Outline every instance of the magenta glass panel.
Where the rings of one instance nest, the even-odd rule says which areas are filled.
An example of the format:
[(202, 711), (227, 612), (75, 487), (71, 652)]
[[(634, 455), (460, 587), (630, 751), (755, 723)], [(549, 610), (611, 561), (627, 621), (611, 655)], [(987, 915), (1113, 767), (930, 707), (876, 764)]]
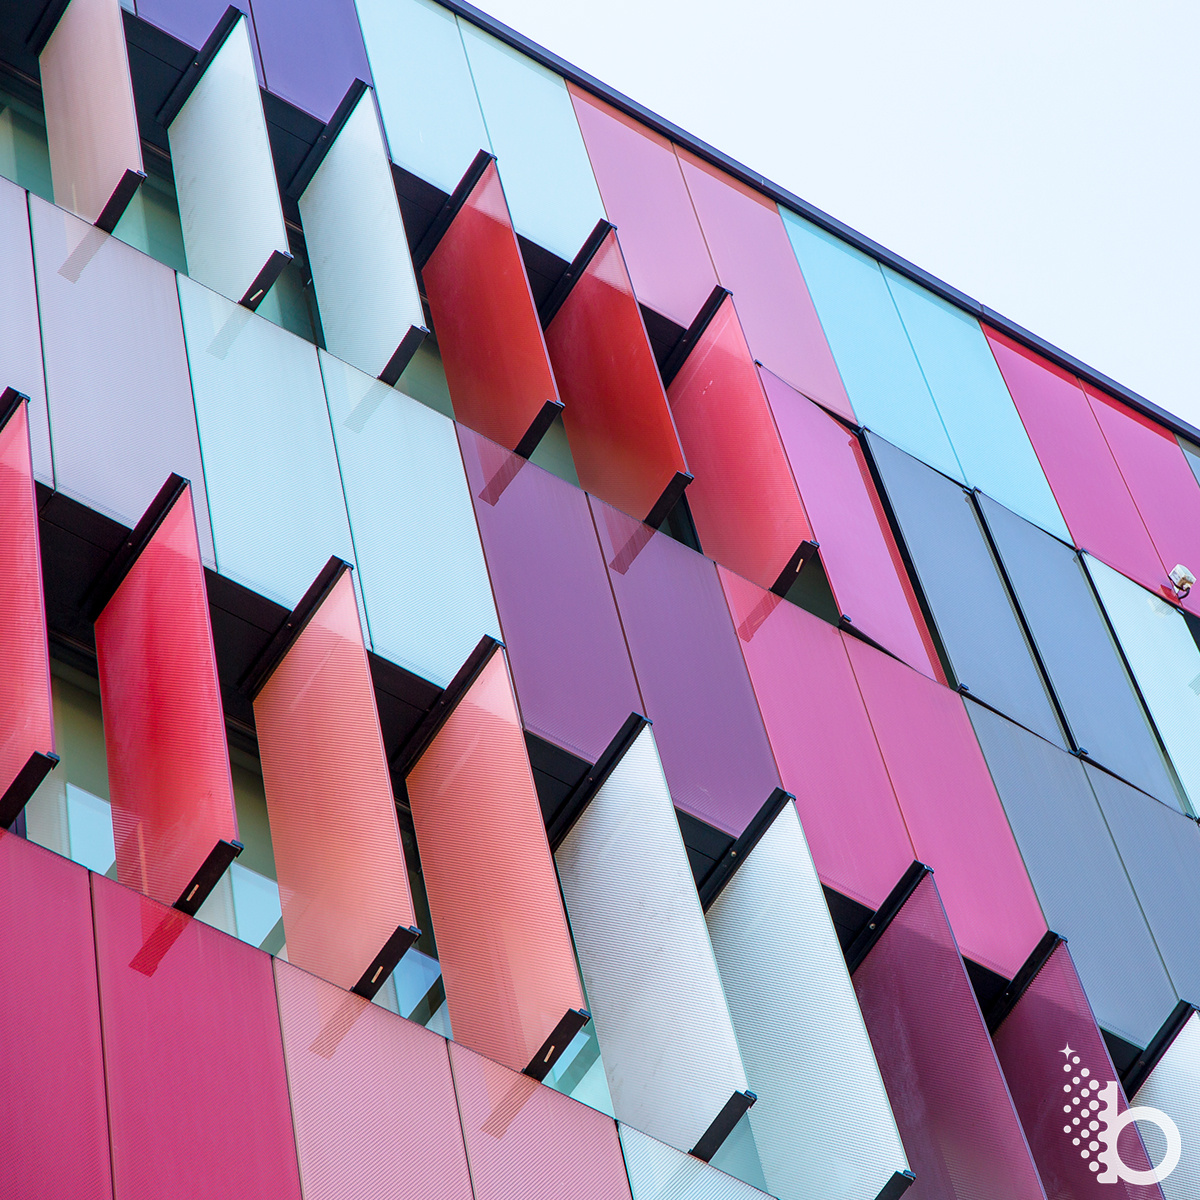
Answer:
[(457, 430), (525, 729), (595, 763), (631, 712), (641, 712), (642, 704), (585, 494), (561, 479), (459, 425)]
[[(995, 1048), (1047, 1194), (1054, 1200), (1092, 1200), (1100, 1193), (1121, 1200), (1162, 1200), (1158, 1184), (1133, 1186), (1117, 1179), (1111, 1188), (1101, 1188), (1095, 1176), (1101, 1168), (1096, 1151), (1101, 1148), (1095, 1136), (1102, 1128), (1099, 1116), (1111, 1099), (1120, 1113), (1129, 1107), (1065, 943), (1060, 943), (994, 1035)], [(1125, 1164), (1136, 1170), (1149, 1170), (1151, 1166), (1136, 1126), (1127, 1126), (1118, 1137), (1118, 1150)]]
[(175, 910), (167, 908), (101, 876), (91, 876), (115, 1186), (118, 1200), (160, 1200), (164, 1197), (220, 1197), (224, 1200), (299, 1200), (300, 1192), (279, 1020), (270, 956)]
[(916, 1200), (1047, 1200), (932, 877), (927, 875), (851, 977), (916, 1183), (908, 1194)]
[(737, 837), (780, 783), (777, 770), (714, 563), (662, 533), (658, 533), (597, 500), (589, 498), (634, 668), (675, 806)]
[(88, 1200), (112, 1196), (104, 1073), (88, 871), (17, 836), (0, 830), (0, 1065), (5, 1101), (5, 1139), (0, 1161), (0, 1196), (14, 1200), (43, 1196), (63, 1200)]
[(631, 1200), (615, 1122), (601, 1113), (482, 1056), (452, 1041), (449, 1050), (475, 1200)]
[(1046, 930), (1045, 921), (960, 696), (856, 639), (845, 637), (846, 647), (918, 858), (936, 869), (939, 888), (962, 953), (1009, 979), (1015, 975)]
[(810, 613), (722, 568), (718, 570), (784, 787), (794, 794), (802, 824), (821, 882), (873, 909), (878, 908), (915, 857), (914, 851), (841, 638), (837, 630)]

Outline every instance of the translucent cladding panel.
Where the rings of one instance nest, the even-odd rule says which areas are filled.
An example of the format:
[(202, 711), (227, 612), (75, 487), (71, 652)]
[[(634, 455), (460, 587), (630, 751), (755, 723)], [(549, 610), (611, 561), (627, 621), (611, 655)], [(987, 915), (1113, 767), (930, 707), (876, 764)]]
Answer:
[(790, 245), (777, 206), (756, 191), (677, 146), (677, 156), (721, 285), (734, 292), (753, 355), (770, 369), (816, 401), (853, 421), (854, 413), (812, 301)]
[(714, 563), (664, 534), (658, 533), (592, 498), (592, 511), (640, 689), (676, 807), (738, 837), (779, 783), (779, 777)]
[(787, 803), (707, 912), (707, 923), (751, 1087), (760, 1098), (748, 1113), (768, 1189), (782, 1200), (802, 1200), (813, 1195), (850, 1200), (876, 1197), (895, 1172), (908, 1170), (908, 1163), (795, 807)]
[(397, 929), (416, 925), (388, 769), (351, 576), (345, 571), (253, 701), (289, 961), (347, 989), (353, 988)]
[(915, 854), (840, 635), (824, 621), (721, 568), (719, 574), (784, 787), (794, 795), (809, 846), (823, 883), (873, 909), (878, 908), (912, 861)]
[(440, 1036), (276, 959), (274, 966), (301, 1181), (305, 1200), (340, 1200), (348, 1196), (386, 1195), (401, 1200), (473, 1200), (446, 1043)]
[(1087, 555), (1084, 561), (1136, 681), (1194, 811), (1200, 810), (1200, 739), (1196, 734), (1200, 717), (1200, 652), (1181, 611)]
[(249, 289), (274, 254), (290, 254), (250, 40), (249, 19), (239, 19), (167, 130), (189, 276), (235, 301), (248, 296)]
[(773, 374), (764, 370), (760, 376), (820, 551), (820, 557), (841, 612), (850, 616), (854, 626), (931, 678), (941, 679), (941, 668), (857, 437)]
[(1177, 999), (1080, 761), (977, 704), (968, 704), (968, 711), (1049, 927), (1068, 939), (1077, 969), (1100, 1025), (1139, 1046), (1147, 1046)]
[(429, 0), (357, 0), (357, 9), (392, 159), (399, 165), (447, 193), (452, 192), (478, 150), (491, 148), (454, 13)]
[(525, 728), (595, 763), (630, 713), (643, 708), (586, 497), (578, 488), (459, 426), (459, 438)]
[(1046, 738), (1064, 745), (1063, 734), (1046, 686), (977, 517), (972, 497), (957, 485), (880, 438), (869, 434), (867, 441), (957, 681), (976, 696)]
[(9, 1100), (6, 1106), (6, 1149), (0, 1160), (0, 1193), (7, 1197), (55, 1196), (68, 1200), (89, 1200), (112, 1195), (104, 1073), (89, 884), (86, 870), (19, 837), (0, 831), (0, 952), (5, 986), (0, 990), (0, 1024), (8, 1033), (0, 1042), (0, 1072)]
[(812, 536), (804, 507), (732, 299), (727, 297), (667, 389), (671, 408), (694, 480), (686, 492), (701, 544), (717, 560), (763, 586), (771, 588), (794, 557), (801, 543)]
[(119, 881), (169, 905), (178, 901), (219, 840), (237, 840), (238, 829), (203, 567), (199, 555), (189, 489), (178, 498), (98, 618), (95, 632), (117, 867)]
[(633, 516), (648, 517), (677, 473), (688, 470), (615, 230), (610, 232), (546, 330), (546, 343), (565, 406), (563, 417), (580, 486)]
[(459, 25), (492, 148), (498, 157), (515, 229), (534, 242), (569, 262), (605, 212), (564, 79), (461, 18)]
[(213, 521), (218, 571), (289, 608), (294, 607), (332, 554), (354, 563), (353, 546), (316, 348), (181, 275), (179, 289)]
[(424, 327), (424, 316), (387, 152), (373, 96), (368, 89), (362, 96), (298, 201), (327, 350), (372, 375), (380, 376), (412, 327)]
[(510, 449), (515, 449), (547, 402), (558, 401), (558, 394), (517, 240), (511, 224), (500, 178), (494, 163), (489, 165), (422, 270), (455, 415), (460, 421)]
[[(137, 15), (142, 19), (164, 30), (194, 49), (201, 48), (229, 6), (231, 0), (137, 0)], [(249, 16), (250, 0), (233, 0), (233, 5)], [(254, 50), (257, 61), (257, 46), (254, 42)]]
[(168, 909), (99, 875), (91, 876), (115, 1189), (121, 1200), (154, 1200), (165, 1195), (216, 1196), (245, 1200), (266, 1196), (299, 1200), (300, 1193), (277, 1002), (269, 956), (175, 910)]
[(568, 1010), (584, 1007), (574, 956), (503, 651), (496, 651), (408, 775), (407, 786), (455, 1039), (518, 1071), (524, 1069)]
[(633, 1200), (763, 1200), (766, 1194), (702, 1161), (661, 1142), (622, 1122), (618, 1129)]
[(442, 687), (451, 680), (484, 633), (499, 637), (499, 627), (453, 423), (420, 403), (322, 352), (320, 358), (357, 559), (367, 619), (375, 652)]
[(1178, 797), (1155, 734), (1127, 672), (1079, 558), (1074, 551), (984, 495), (979, 500), (991, 536), (1077, 746), (1085, 748), (1093, 759), (1167, 803), (1178, 805)]
[(68, 495), (133, 527), (170, 473), (176, 472), (192, 482), (202, 556), (212, 562), (212, 537), (174, 272), (119, 241), (35, 197), (29, 197), (57, 487)]
[(1200, 1142), (1200, 1016), (1193, 1013), (1133, 1099), (1136, 1105), (1153, 1107), (1168, 1114), (1176, 1123), (1185, 1150), (1177, 1167), (1161, 1185), (1163, 1195), (1169, 1200), (1187, 1200), (1200, 1192), (1200, 1160), (1193, 1150)]
[(475, 1200), (506, 1200), (517, 1195), (535, 1200), (629, 1200), (629, 1190), (614, 1122), (608, 1117), (474, 1052), (455, 1041), (448, 1046)]
[(1157, 589), (1163, 582), (1163, 566), (1077, 379), (1016, 343), (987, 327), (984, 331), (1075, 543), (1150, 588)]
[(665, 138), (570, 83), (568, 87), (585, 144), (610, 219), (617, 225), (633, 285), (640, 301), (687, 329), (718, 281), (673, 145)]
[(1186, 460), (1196, 479), (1200, 484), (1200, 448), (1179, 436), (1178, 440)]
[(916, 1195), (944, 1200), (1044, 1200), (1045, 1195), (966, 971), (931, 876), (926, 876), (853, 975), (853, 984), (917, 1184)]
[(555, 854), (616, 1116), (684, 1151), (696, 1145), (733, 1093), (746, 1090), (746, 1076), (689, 863), (651, 730), (647, 725), (591, 801)]

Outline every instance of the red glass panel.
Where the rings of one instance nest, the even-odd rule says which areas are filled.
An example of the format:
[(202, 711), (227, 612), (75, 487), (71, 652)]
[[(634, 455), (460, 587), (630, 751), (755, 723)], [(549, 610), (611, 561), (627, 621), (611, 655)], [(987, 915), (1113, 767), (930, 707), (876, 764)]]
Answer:
[(774, 585), (803, 542), (813, 537), (796, 484), (731, 298), (726, 299), (668, 388), (671, 409), (695, 480), (686, 493), (704, 552), (740, 574), (768, 588)]
[(175, 910), (168, 909), (105, 878), (93, 875), (92, 887), (115, 1189), (120, 1200), (159, 1200), (163, 1197), (220, 1197), (224, 1200), (299, 1200), (300, 1193), (271, 957)]
[(559, 399), (539, 321), (495, 162), (489, 165), (422, 270), (454, 411), (458, 420), (511, 450), (516, 448), (546, 404)]
[(170, 905), (176, 902), (219, 841), (237, 840), (237, 826), (217, 670), (190, 486), (173, 505), (96, 622), (95, 629), (118, 875), (120, 881)]
[(415, 924), (393, 795), (351, 574), (344, 572), (254, 700), (254, 711), (289, 960), (348, 990), (356, 985), (395, 931)]
[(500, 649), (491, 658), (408, 775), (407, 785), (455, 1040), (517, 1070), (523, 1070), (567, 1011), (585, 1007), (570, 937), (504, 655)]
[(112, 1196), (105, 1086), (88, 871), (15, 835), (0, 831), (0, 1046), (0, 1073), (5, 1099), (5, 1144), (0, 1159), (0, 1196), (14, 1200), (42, 1196), (63, 1200), (89, 1200)]

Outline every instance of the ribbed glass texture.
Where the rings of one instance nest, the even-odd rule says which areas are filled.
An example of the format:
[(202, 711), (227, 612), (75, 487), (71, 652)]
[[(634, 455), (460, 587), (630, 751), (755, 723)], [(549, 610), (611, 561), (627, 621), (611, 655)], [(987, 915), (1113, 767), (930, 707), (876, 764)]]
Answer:
[(99, 617), (95, 630), (118, 879), (164, 903), (175, 904), (219, 840), (236, 840), (238, 830), (227, 749), (224, 719), (203, 569), (199, 555), (190, 489), (178, 498)]
[(503, 651), (496, 651), (408, 775), (407, 786), (455, 1039), (516, 1070), (523, 1070), (567, 1011), (584, 1007), (575, 960)]
[(751, 1088), (759, 1098), (748, 1114), (768, 1189), (782, 1200), (806, 1200), (815, 1193), (833, 1200), (873, 1200), (895, 1172), (907, 1170), (907, 1161), (795, 807), (787, 803), (707, 912), (707, 924)]
[(1200, 1015), (1193, 1013), (1133, 1099), (1135, 1105), (1157, 1108), (1171, 1117), (1179, 1130), (1184, 1151), (1177, 1167), (1161, 1185), (1162, 1194), (1169, 1200), (1188, 1200), (1200, 1193), (1200, 1160), (1194, 1149), (1200, 1142)]
[(629, 1125), (622, 1123), (617, 1125), (633, 1200), (763, 1200), (766, 1194), (702, 1161), (657, 1140)]
[(855, 972), (853, 984), (904, 1143), (920, 1197), (941, 1200), (1046, 1200), (994, 1049), (931, 875), (926, 876)]

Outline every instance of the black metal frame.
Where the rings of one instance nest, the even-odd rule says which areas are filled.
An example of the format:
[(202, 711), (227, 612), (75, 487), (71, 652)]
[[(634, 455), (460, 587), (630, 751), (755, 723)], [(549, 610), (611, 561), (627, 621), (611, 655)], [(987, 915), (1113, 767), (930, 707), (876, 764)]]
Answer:
[(1025, 961), (1017, 974), (985, 1014), (985, 1020), (990, 1034), (995, 1034), (1003, 1022), (1012, 1012), (1040, 971), (1046, 964), (1058, 946), (1065, 943), (1065, 939), (1053, 931), (1047, 931)]
[(1181, 999), (1148, 1046), (1122, 1075), (1122, 1084), (1127, 1098), (1131, 1100), (1146, 1081), (1181, 1031), (1193, 1013), (1200, 1010), (1196, 1005)]
[(496, 161), (496, 156), (488, 151), (480, 149), (473, 160), (412, 254), (414, 267), (419, 271), (424, 267), (490, 164)]
[(563, 1016), (524, 1069), (522, 1073), (538, 1081), (543, 1081), (572, 1040), (591, 1018), (590, 1012), (583, 1009), (571, 1009)]
[(733, 294), (728, 290), (717, 284), (713, 289), (688, 328), (681, 337), (664, 362), (660, 374), (664, 388), (668, 387), (677, 375), (701, 337), (720, 309), (726, 298)]
[(165, 129), (170, 125), (194, 90), (205, 71), (222, 47), (239, 19), (245, 14), (234, 5), (229, 5), (183, 75), (158, 112), (157, 120)]
[(708, 1163), (716, 1153), (745, 1113), (757, 1100), (756, 1094), (748, 1090), (743, 1092), (734, 1092), (696, 1144), (689, 1152), (692, 1156)]
[(703, 910), (707, 911), (757, 844), (783, 808), (794, 796), (780, 787), (776, 787), (740, 835), (711, 869), (698, 886), (698, 893)]
[(563, 305), (610, 233), (617, 227), (602, 217), (597, 223), (560, 279), (541, 306), (538, 314), (543, 330), (548, 327)]
[(920, 861), (914, 861), (865, 927), (851, 944), (845, 953), (848, 972), (852, 975), (867, 957), (871, 950), (924, 879), (933, 873), (933, 869)]

